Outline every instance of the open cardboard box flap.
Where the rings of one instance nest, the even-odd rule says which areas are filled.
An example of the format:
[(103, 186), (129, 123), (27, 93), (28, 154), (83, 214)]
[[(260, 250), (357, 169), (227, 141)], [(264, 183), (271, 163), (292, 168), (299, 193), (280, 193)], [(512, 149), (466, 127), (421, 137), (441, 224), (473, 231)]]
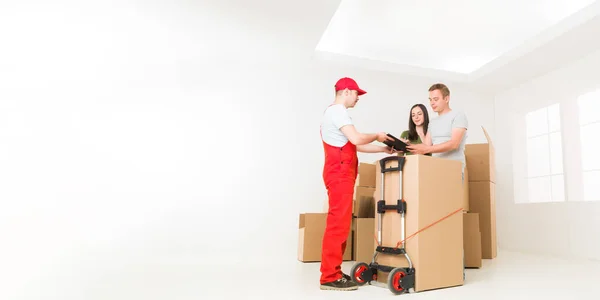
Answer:
[(465, 153), (466, 163), (469, 174), (469, 181), (475, 182), (484, 181), (495, 182), (495, 152), (493, 144), (489, 134), (483, 126), (481, 126), (487, 141), (487, 143), (466, 144)]

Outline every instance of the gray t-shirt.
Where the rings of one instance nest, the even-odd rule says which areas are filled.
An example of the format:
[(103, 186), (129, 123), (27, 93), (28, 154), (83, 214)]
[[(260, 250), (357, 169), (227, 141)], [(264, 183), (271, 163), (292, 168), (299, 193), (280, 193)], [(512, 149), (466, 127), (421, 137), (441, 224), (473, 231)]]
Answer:
[[(443, 143), (451, 140), (452, 132), (452, 128), (468, 128), (468, 123), (466, 115), (460, 111), (450, 110), (452, 111), (432, 119), (429, 124), (428, 129), (432, 142), (434, 145)], [(466, 131), (458, 148), (452, 151), (441, 153), (433, 153), (433, 156), (448, 159), (457, 160), (462, 163), (463, 171), (466, 164), (464, 152), (467, 135)]]

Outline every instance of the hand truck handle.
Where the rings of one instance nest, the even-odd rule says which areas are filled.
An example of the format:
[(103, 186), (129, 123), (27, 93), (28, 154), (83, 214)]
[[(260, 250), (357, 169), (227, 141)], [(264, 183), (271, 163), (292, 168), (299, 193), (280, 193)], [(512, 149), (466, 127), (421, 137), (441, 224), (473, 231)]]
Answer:
[[(380, 160), (381, 173), (383, 173), (395, 171), (402, 171), (405, 161), (405, 157), (403, 156), (389, 156)], [(385, 167), (386, 163), (390, 161), (394, 161), (395, 160), (399, 161), (398, 162), (398, 167), (391, 167), (387, 168)]]

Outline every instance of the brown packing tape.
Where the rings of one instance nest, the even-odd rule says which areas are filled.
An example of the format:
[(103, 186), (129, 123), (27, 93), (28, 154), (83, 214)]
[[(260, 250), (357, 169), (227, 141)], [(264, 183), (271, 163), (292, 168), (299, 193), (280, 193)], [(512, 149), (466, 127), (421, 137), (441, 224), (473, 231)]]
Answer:
[(404, 240), (398, 241), (395, 248), (399, 248), (403, 242), (407, 242), (410, 239), (416, 236), (420, 233), (432, 227), (453, 215), (463, 211), (462, 207), (458, 209), (428, 225), (412, 234), (405, 238)]

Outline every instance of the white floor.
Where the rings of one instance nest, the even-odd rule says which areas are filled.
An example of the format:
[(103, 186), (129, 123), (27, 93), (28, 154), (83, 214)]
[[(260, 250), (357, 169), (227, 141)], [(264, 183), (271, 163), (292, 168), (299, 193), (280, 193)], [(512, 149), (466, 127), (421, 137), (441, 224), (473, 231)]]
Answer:
[[(600, 287), (600, 262), (594, 261), (568, 260), (502, 251), (496, 260), (484, 260), (482, 269), (466, 269), (466, 282), (464, 286), (395, 296), (384, 287), (372, 286), (363, 286), (357, 291), (348, 292), (320, 291), (314, 281), (318, 273), (319, 264), (299, 264), (295, 270), (298, 283), (292, 287), (297, 299), (301, 299), (305, 296), (315, 299), (365, 299), (371, 296), (378, 298), (403, 297), (400, 299), (484, 299), (488, 300), (503, 299), (600, 299), (599, 291)], [(353, 263), (344, 263), (344, 271), (348, 273)], [(284, 291), (277, 291), (278, 295), (283, 296), (288, 294)]]
[[(572, 261), (501, 251), (496, 260), (484, 260), (483, 269), (466, 269), (466, 285), (458, 287), (394, 296), (386, 288), (374, 286), (363, 286), (357, 291), (348, 292), (326, 291), (318, 290), (319, 263), (304, 264), (292, 260), (288, 265), (266, 264), (262, 266), (217, 266), (211, 267), (194, 264), (117, 264), (110, 266), (87, 268), (83, 265), (78, 266), (76, 273), (55, 273), (63, 275), (47, 277), (35, 272), (29, 274), (36, 279), (17, 291), (15, 286), (4, 286), (2, 291), (7, 292), (13, 288), (14, 293), (2, 299), (20, 299), (141, 300), (262, 299), (362, 299), (401, 297), (400, 299), (483, 299), (487, 300), (502, 299), (600, 299), (600, 262), (586, 261)], [(348, 273), (353, 263), (347, 261), (342, 268)], [(65, 271), (67, 266), (56, 266), (60, 270)]]

